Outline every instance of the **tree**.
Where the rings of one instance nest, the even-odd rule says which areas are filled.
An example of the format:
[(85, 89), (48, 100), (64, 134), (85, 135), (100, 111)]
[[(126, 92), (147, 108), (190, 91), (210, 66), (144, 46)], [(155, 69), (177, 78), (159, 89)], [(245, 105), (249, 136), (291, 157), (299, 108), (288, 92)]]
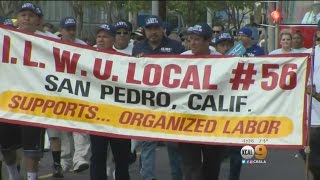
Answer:
[(14, 13), (18, 6), (21, 2), (22, 1), (0, 1), (0, 16), (14, 17), (15, 15)]
[(84, 3), (86, 2), (82, 1), (69, 1), (70, 5), (71, 4), (74, 14), (77, 24), (77, 36), (80, 37), (81, 37), (82, 33), (83, 23), (83, 11)]
[[(211, 8), (213, 13), (220, 12), (225, 12), (227, 15), (227, 19), (224, 23), (229, 30), (229, 28), (237, 30), (239, 29), (243, 21), (244, 17), (253, 11), (254, 5), (254, 1), (168, 1), (167, 8), (171, 11), (177, 11), (181, 12), (187, 25), (189, 26), (199, 22), (206, 22), (206, 18), (207, 8)], [(223, 17), (216, 17), (216, 21), (224, 21)], [(215, 17), (217, 14), (211, 14)]]

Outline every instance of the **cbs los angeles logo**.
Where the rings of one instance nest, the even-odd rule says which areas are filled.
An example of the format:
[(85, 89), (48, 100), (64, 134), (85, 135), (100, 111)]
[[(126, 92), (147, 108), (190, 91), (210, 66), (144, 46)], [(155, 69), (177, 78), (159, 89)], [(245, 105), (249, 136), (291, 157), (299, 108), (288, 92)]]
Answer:
[(267, 150), (266, 146), (262, 145), (258, 145), (253, 148), (252, 146), (248, 145), (247, 145), (243, 147), (242, 148), (240, 152), (240, 153), (243, 159), (242, 162), (244, 164), (265, 164), (266, 162), (265, 157), (266, 159), (267, 154)]

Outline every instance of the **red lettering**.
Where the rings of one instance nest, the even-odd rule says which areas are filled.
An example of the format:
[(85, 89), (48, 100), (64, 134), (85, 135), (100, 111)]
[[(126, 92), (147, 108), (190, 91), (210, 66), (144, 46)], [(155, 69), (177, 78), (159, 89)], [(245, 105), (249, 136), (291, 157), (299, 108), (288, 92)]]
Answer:
[(19, 102), (17, 101), (20, 101), (22, 97), (18, 95), (16, 95), (12, 97), (11, 100), (13, 104), (9, 103), (11, 104), (8, 104), (8, 107), (12, 108), (16, 108), (19, 107)]
[(188, 67), (186, 74), (182, 82), (181, 88), (183, 88), (188, 89), (186, 88), (190, 85), (193, 86), (193, 89), (200, 89), (199, 77), (198, 70), (196, 65), (192, 65)]
[(243, 124), (244, 122), (243, 121), (239, 121), (238, 123), (232, 132), (233, 135), (236, 131), (239, 131), (240, 134), (243, 134)]
[(102, 59), (98, 58), (95, 59), (93, 75), (97, 78), (101, 80), (106, 80), (110, 78), (111, 76), (111, 74), (113, 63), (112, 61), (106, 60), (106, 64), (105, 65), (103, 74), (100, 73), (101, 69)]
[(141, 81), (137, 80), (134, 79), (135, 75), (135, 71), (136, 63), (129, 63), (127, 76), (126, 81), (126, 83), (137, 84), (141, 84)]
[[(160, 65), (154, 64), (148, 64), (144, 69), (143, 79), (143, 83), (146, 85), (154, 86), (159, 84), (160, 83), (161, 75), (162, 70)], [(152, 78), (151, 77), (151, 72), (154, 71), (154, 73), (152, 74), (154, 74)]]
[(257, 124), (257, 121), (251, 120), (249, 120), (246, 127), (245, 132), (247, 134), (253, 134), (255, 132)]
[(38, 107), (39, 107), (43, 106), (44, 102), (44, 100), (39, 98), (35, 98), (34, 102), (30, 110), (33, 111)]
[(199, 132), (200, 133), (203, 131), (201, 130), (199, 129), (201, 128), (205, 125), (203, 123), (206, 121), (203, 119), (198, 119), (195, 127), (194, 132)]
[(230, 125), (230, 120), (227, 120), (227, 121), (224, 127), (223, 133), (227, 133), (230, 134), (230, 131), (228, 131), (229, 123)]
[(9, 63), (9, 59), (10, 45), (11, 45), (10, 42), (11, 40), (9, 36), (4, 36), (3, 44), (3, 48), (2, 61), (4, 63)]
[[(59, 115), (63, 114), (64, 111), (66, 107), (66, 102), (60, 101), (58, 102), (57, 102), (53, 110), (53, 113), (57, 115)], [(61, 107), (58, 106), (62, 105), (61, 106)]]
[(77, 109), (77, 104), (75, 103), (70, 103), (72, 102), (68, 103), (68, 104), (65, 110), (64, 115), (66, 116), (70, 113), (68, 112), (72, 113), (70, 115), (73, 117), (75, 113), (76, 107)]
[(122, 111), (120, 118), (119, 117), (119, 122), (122, 124), (128, 124), (129, 123), (132, 116), (132, 113), (128, 111), (124, 111), (123, 113)]
[(204, 132), (209, 133), (211, 133), (215, 130), (217, 122), (214, 120), (207, 120), (206, 126), (205, 127)]
[(215, 90), (217, 89), (217, 85), (213, 84), (210, 84), (211, 70), (211, 65), (206, 65), (204, 71), (203, 84), (203, 88), (201, 89)]
[(184, 129), (182, 130), (188, 132), (192, 132), (192, 129), (190, 128), (196, 121), (196, 119), (192, 118), (188, 118), (189, 121), (190, 119), (190, 123), (186, 125)]
[(29, 41), (25, 41), (25, 47), (24, 52), (23, 65), (28, 66), (34, 67), (38, 67), (38, 63), (31, 60), (31, 59), (32, 43)]
[[(132, 119), (131, 124), (132, 125), (134, 125), (134, 121), (138, 121), (137, 125), (140, 126), (142, 118), (144, 117), (144, 114), (140, 113), (135, 113), (132, 118), (131, 121)], [(145, 121), (143, 124), (143, 126), (149, 127), (145, 125)]]
[(173, 79), (171, 84), (170, 81), (169, 83), (170, 79), (172, 70), (173, 70), (175, 74), (181, 74), (181, 67), (175, 64), (171, 64), (167, 65), (164, 69), (163, 80), (163, 85), (166, 87), (171, 88), (175, 88), (179, 86), (180, 82), (180, 80), (178, 79)]
[(43, 112), (44, 114), (47, 109), (48, 108), (53, 108), (55, 104), (55, 101), (51, 100), (46, 100), (46, 102), (45, 102), (42, 110), (42, 114)]
[(270, 124), (268, 132), (268, 134), (271, 134), (274, 129), (274, 132), (272, 133), (277, 134), (278, 134), (279, 128), (279, 127), (281, 123), (280, 121), (271, 121)]
[(80, 55), (81, 54), (74, 53), (72, 56), (71, 61), (70, 58), (71, 53), (70, 52), (65, 50), (63, 51), (61, 57), (60, 54), (60, 50), (61, 49), (53, 47), (53, 52), (55, 63), (55, 67), (57, 72), (65, 72), (65, 69), (67, 69), (67, 73), (71, 74), (75, 74), (78, 61), (79, 61)]

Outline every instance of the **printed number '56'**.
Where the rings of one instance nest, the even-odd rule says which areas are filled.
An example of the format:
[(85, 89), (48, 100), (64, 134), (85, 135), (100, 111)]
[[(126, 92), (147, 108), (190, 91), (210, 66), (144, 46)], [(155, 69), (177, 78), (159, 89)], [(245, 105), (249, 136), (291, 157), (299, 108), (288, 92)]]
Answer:
[(268, 83), (269, 81), (262, 81), (261, 84), (262, 89), (267, 90), (271, 90), (275, 89), (278, 84), (281, 89), (286, 90), (290, 90), (295, 88), (297, 83), (297, 75), (295, 71), (297, 68), (297, 64), (285, 64), (282, 68), (279, 81), (279, 73), (271, 70), (275, 70), (279, 69), (279, 65), (277, 64), (263, 64), (262, 67), (262, 78), (270, 78), (270, 84)]

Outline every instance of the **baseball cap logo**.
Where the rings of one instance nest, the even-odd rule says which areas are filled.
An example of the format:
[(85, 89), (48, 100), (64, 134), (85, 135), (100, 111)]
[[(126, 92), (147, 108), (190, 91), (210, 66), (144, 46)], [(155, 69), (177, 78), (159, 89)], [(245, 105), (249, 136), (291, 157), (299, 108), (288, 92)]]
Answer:
[(100, 27), (107, 30), (111, 30), (110, 29), (109, 25), (103, 24), (105, 25), (101, 25)]
[(75, 20), (73, 19), (66, 19), (65, 24), (75, 24)]
[(219, 38), (231, 38), (230, 34), (228, 33), (222, 33)]
[(128, 25), (124, 22), (119, 22), (115, 25), (118, 26), (125, 26)]
[(191, 29), (194, 31), (202, 32), (202, 26), (198, 25), (196, 25)]
[(30, 3), (24, 3), (22, 6), (22, 8), (33, 8), (34, 10), (34, 5)]
[(149, 18), (146, 23), (146, 24), (150, 24), (159, 23), (157, 19), (158, 18)]

